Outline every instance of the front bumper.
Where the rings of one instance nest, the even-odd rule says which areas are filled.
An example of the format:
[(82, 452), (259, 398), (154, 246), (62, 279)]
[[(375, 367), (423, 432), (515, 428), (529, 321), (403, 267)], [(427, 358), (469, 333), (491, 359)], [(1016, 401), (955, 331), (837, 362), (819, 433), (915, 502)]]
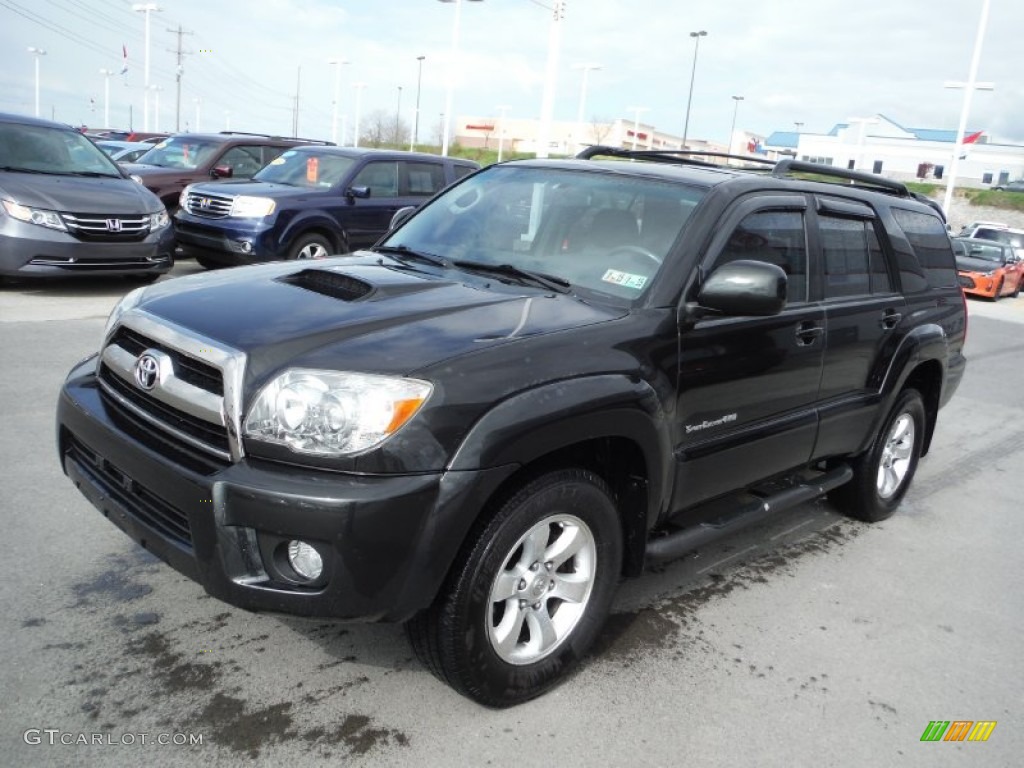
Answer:
[(965, 294), (980, 296), (988, 298), (995, 298), (997, 289), (1003, 281), (1003, 275), (986, 275), (979, 273), (961, 271), (958, 273), (961, 286)]
[(271, 233), (271, 227), (264, 219), (202, 219), (180, 210), (173, 219), (177, 238), (185, 254), (201, 255), (210, 260), (226, 266), (235, 266), (282, 259), (284, 255), (278, 251)]
[[(358, 475), (287, 466), (252, 458), (221, 465), (191, 461), (179, 452), (161, 449), (160, 436), (128, 421), (105, 401), (94, 377), (95, 358), (73, 369), (62, 390), (57, 409), (58, 449), (64, 471), (89, 501), (131, 538), (223, 601), (245, 609), (345, 619), (403, 621), (431, 603), (483, 502), (513, 468), (411, 475)], [(283, 556), (288, 541), (295, 539), (314, 544), (324, 560), (323, 576), (314, 583), (301, 584)]]
[(132, 242), (89, 242), (78, 239), (67, 233), (4, 217), (0, 232), (0, 275), (32, 277), (53, 276), (68, 276), (77, 274), (118, 275), (162, 274), (173, 268), (174, 234), (171, 226), (150, 234), (143, 240)]

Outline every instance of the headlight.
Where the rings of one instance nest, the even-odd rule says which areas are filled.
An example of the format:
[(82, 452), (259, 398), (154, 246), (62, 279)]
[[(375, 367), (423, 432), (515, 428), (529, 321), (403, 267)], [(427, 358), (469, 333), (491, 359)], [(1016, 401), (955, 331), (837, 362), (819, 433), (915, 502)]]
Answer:
[(186, 204), (188, 196), (191, 190), (193, 185), (190, 184), (185, 186), (179, 195), (178, 203), (179, 207), (187, 211), (189, 210)]
[(103, 337), (105, 340), (112, 329), (123, 314), (137, 305), (141, 299), (146, 287), (141, 287), (133, 290), (124, 296), (113, 309), (108, 317), (104, 330)]
[(3, 208), (11, 217), (24, 222), (31, 223), (61, 231), (67, 231), (63, 221), (57, 212), (25, 206), (10, 200), (2, 200)]
[(269, 215), (275, 210), (275, 201), (269, 198), (245, 196), (239, 196), (234, 198), (229, 215), (235, 217), (261, 217)]
[(292, 369), (282, 374), (265, 386), (250, 409), (244, 425), (246, 437), (286, 446), (294, 452), (323, 456), (345, 456), (367, 451), (380, 445), (412, 418), (431, 394), (432, 384), (420, 380), (364, 374), (303, 369)]
[(170, 221), (168, 212), (164, 209), (159, 212), (150, 214), (150, 231), (156, 231), (168, 226)]

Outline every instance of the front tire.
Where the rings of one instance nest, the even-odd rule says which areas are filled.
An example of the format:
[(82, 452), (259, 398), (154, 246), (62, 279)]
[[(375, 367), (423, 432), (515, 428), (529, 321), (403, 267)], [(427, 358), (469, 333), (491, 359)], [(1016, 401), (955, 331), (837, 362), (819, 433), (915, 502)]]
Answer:
[(288, 252), (288, 260), (319, 259), (329, 257), (334, 246), (324, 237), (317, 234), (306, 234), (299, 237)]
[(829, 493), (830, 500), (846, 515), (868, 522), (876, 522), (892, 517), (909, 488), (917, 467), (922, 450), (926, 424), (926, 414), (921, 396), (917, 390), (907, 389), (901, 392), (870, 449), (853, 462), (854, 478)]
[(622, 533), (617, 511), (605, 482), (589, 471), (570, 469), (547, 473), (527, 483), (504, 503), (467, 546), (432, 607), (412, 619), (405, 627), (417, 656), (436, 675), (464, 695), (488, 707), (508, 707), (534, 698), (555, 685), (579, 663), (597, 636), (609, 610), (621, 569)]

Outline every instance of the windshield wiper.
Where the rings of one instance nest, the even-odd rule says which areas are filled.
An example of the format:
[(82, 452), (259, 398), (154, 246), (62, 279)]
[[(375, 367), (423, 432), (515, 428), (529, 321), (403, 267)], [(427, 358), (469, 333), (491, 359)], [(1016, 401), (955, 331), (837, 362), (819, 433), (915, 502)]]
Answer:
[(454, 266), (470, 271), (493, 274), (517, 279), (521, 282), (532, 283), (560, 293), (570, 293), (571, 283), (563, 278), (539, 272), (523, 269), (511, 264), (493, 264), (475, 261), (458, 260), (453, 262)]
[(0, 166), (0, 170), (10, 172), (28, 173), (50, 175), (62, 175), (59, 172), (11, 166)]
[(70, 175), (94, 178), (121, 178), (121, 177), (111, 174), (102, 173), (93, 171), (73, 171), (68, 173)]
[(405, 261), (409, 258), (417, 259), (439, 267), (445, 268), (449, 266), (448, 260), (440, 256), (422, 251), (414, 250), (405, 245), (391, 246), (381, 245), (369, 249), (374, 252), (383, 253), (399, 257), (399, 261)]

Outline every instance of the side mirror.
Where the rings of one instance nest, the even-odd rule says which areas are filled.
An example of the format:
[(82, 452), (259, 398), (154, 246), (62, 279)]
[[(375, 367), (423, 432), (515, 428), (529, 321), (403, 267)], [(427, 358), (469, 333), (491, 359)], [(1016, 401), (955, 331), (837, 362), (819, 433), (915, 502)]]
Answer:
[(704, 282), (697, 297), (698, 305), (729, 315), (767, 316), (778, 314), (786, 304), (788, 277), (779, 266), (765, 262), (750, 260), (738, 260), (724, 264), (713, 271)]
[(417, 208), (414, 206), (406, 206), (397, 210), (390, 221), (389, 228), (389, 232), (397, 228), (410, 218)]
[(230, 166), (224, 165), (213, 166), (210, 175), (214, 178), (231, 178), (233, 175), (233, 170)]
[(349, 198), (356, 198), (367, 199), (371, 197), (371, 189), (367, 186), (360, 186), (356, 187), (348, 187), (345, 191), (345, 196)]

